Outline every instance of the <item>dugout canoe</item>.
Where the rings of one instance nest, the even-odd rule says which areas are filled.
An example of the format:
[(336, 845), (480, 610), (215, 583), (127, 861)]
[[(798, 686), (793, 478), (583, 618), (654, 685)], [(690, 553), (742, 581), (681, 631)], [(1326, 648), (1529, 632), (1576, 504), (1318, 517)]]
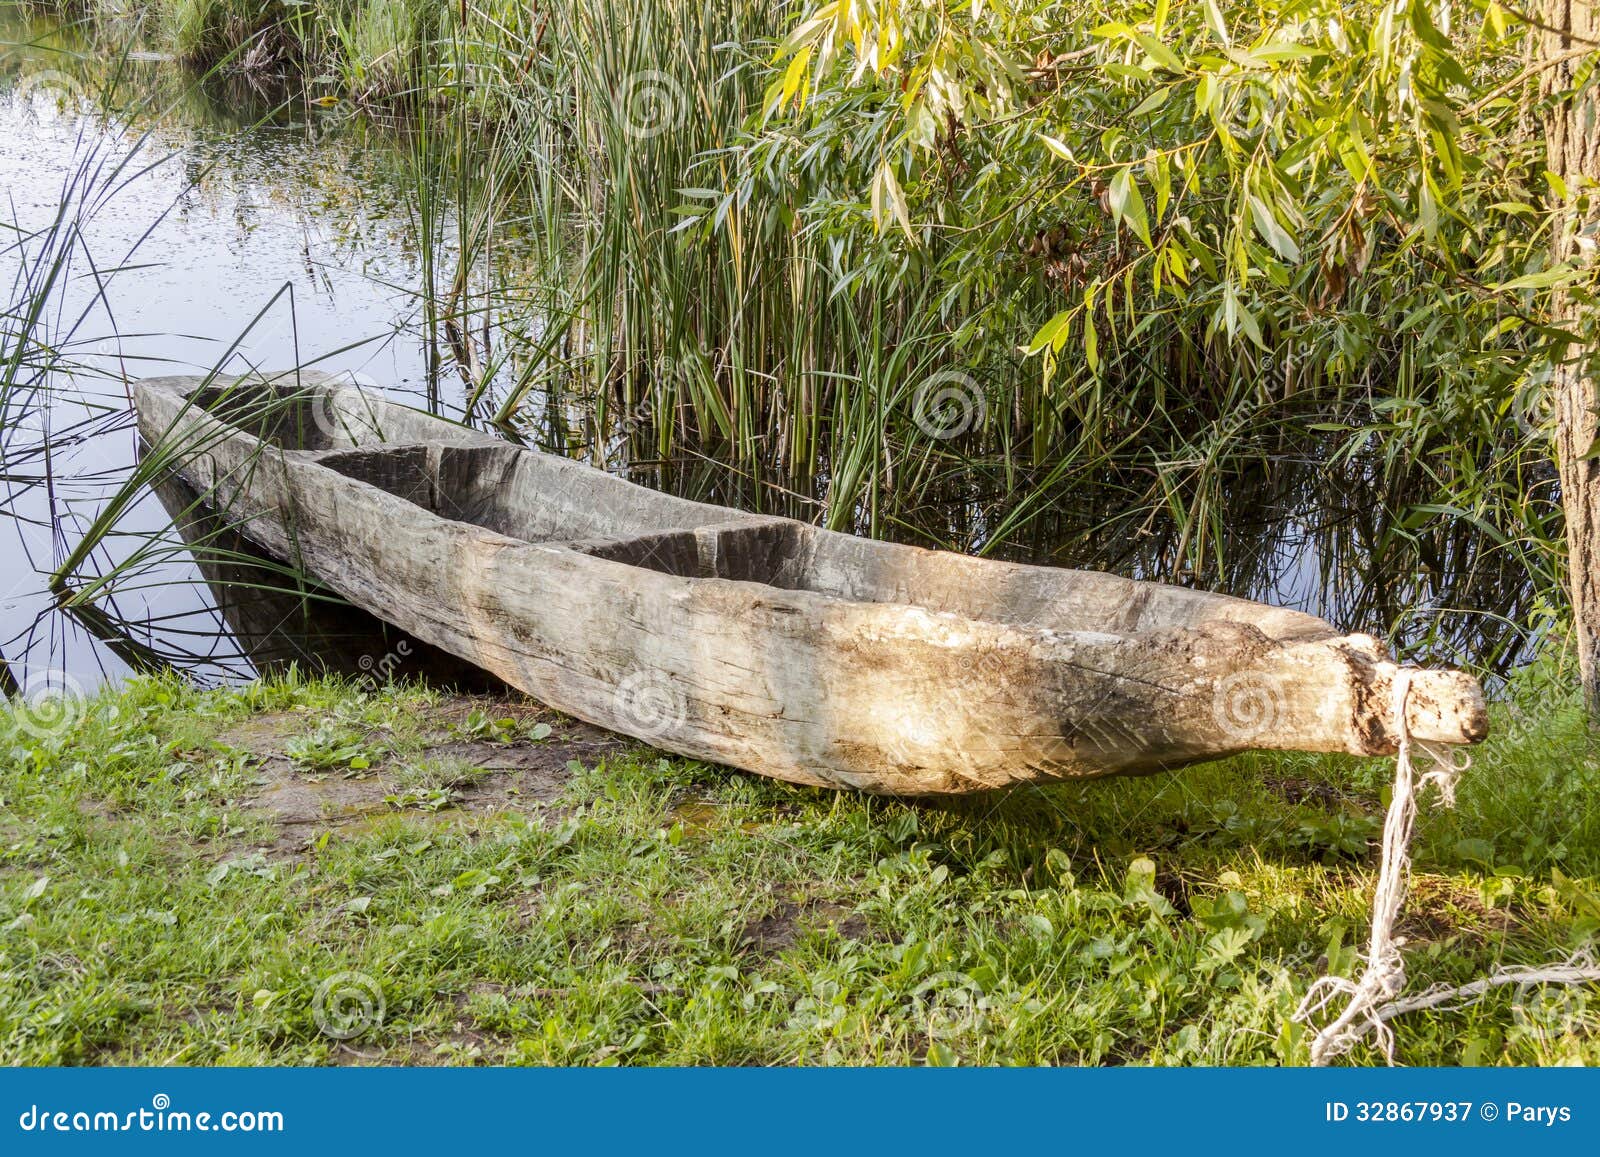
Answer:
[[(1374, 637), (1344, 634), (1304, 613), (1225, 596), (1091, 572), (1006, 563), (847, 536), (797, 522), (674, 498), (564, 458), (515, 446), (320, 375), (289, 380), (162, 378), (135, 383), (134, 402), (145, 443), (251, 539), (374, 615), (567, 713), (674, 752), (793, 782), (901, 795), (964, 793), (1033, 782), (1161, 771), (1254, 748), (1392, 754), (1400, 733), (1392, 694), (1398, 668)], [(1461, 671), (1413, 670), (1405, 723), (1418, 740), (1466, 745), (1488, 730), (1480, 685)]]

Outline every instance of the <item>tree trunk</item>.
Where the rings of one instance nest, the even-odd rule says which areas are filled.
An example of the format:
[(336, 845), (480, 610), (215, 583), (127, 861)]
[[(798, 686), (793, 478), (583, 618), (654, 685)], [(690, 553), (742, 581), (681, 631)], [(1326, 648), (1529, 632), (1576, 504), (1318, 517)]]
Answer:
[[(1592, 721), (1600, 721), (1600, 459), (1587, 457), (1597, 432), (1592, 350), (1581, 343), (1569, 349), (1556, 370), (1550, 386), (1557, 420), (1556, 447), (1567, 532), (1569, 577), (1584, 701)], [(1574, 202), (1586, 199), (1586, 188), (1600, 179), (1600, 105), (1592, 86), (1575, 100), (1571, 95), (1574, 72), (1582, 60), (1566, 58), (1574, 50), (1600, 42), (1600, 4), (1593, 0), (1543, 0), (1542, 53), (1548, 65), (1542, 76), (1546, 95), (1552, 98), (1545, 124), (1550, 169), (1564, 180)], [(1584, 222), (1571, 201), (1552, 240), (1556, 261), (1585, 260), (1577, 240)], [(1553, 304), (1555, 324), (1579, 333), (1576, 303), (1560, 293)]]

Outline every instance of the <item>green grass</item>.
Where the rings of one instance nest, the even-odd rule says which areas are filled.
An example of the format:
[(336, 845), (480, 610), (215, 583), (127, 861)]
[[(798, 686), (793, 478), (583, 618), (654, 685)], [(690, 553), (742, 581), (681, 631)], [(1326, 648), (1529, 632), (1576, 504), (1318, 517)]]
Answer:
[[(1305, 1063), (1306, 1039), (1287, 1019), (1310, 980), (1327, 966), (1349, 973), (1365, 930), (1385, 762), (1302, 756), (1247, 757), (1154, 779), (1074, 785), (934, 805), (800, 789), (638, 749), (575, 768), (558, 798), (471, 812), (452, 807), (456, 787), (483, 778), (434, 744), (559, 745), (564, 729), (501, 725), (492, 704), (466, 716), (435, 692), (293, 679), (212, 692), (151, 678), (88, 702), (80, 725), (41, 740), (0, 714), (0, 1063), (721, 1063)], [(1480, 752), (1453, 814), (1424, 810), (1405, 930), (1410, 983), (1463, 982), (1496, 965), (1561, 957), (1600, 928), (1600, 766), (1582, 755), (1577, 712), (1545, 697), (1537, 717), (1499, 708), (1499, 736)], [(1503, 989), (1472, 1009), (1409, 1016), (1397, 1024), (1401, 1060), (1410, 1064), (1600, 1062), (1600, 998), (1591, 990), (1542, 993)], [(248, 803), (263, 770), (240, 737), (258, 715), (293, 711), (313, 736), (291, 774), (312, 780), (362, 775), (345, 749), (408, 785), (381, 814), (316, 835), (302, 854), (284, 852), (268, 819)], [(382, 991), (383, 1020), (343, 1042), (318, 1029), (317, 987), (340, 973), (363, 973)], [(445, 706), (466, 722), (438, 730)]]

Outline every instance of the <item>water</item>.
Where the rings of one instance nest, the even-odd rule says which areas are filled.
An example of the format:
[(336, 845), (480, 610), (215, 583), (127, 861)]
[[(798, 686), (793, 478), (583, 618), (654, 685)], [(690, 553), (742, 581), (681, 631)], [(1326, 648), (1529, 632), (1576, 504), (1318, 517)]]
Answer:
[[(118, 578), (88, 606), (63, 613), (47, 582), (132, 470), (138, 451), (123, 381), (130, 376), (304, 366), (335, 371), (456, 417), (465, 411), (458, 380), (429, 353), (420, 306), (424, 275), (407, 177), (391, 137), (333, 113), (285, 112), (277, 97), (241, 86), (202, 85), (164, 61), (127, 61), (121, 89), (140, 111), (107, 118), (94, 109), (83, 60), (68, 69), (45, 51), (29, 48), (0, 59), (0, 180), (6, 220), (24, 238), (46, 228), (66, 201), (80, 236), (42, 328), (85, 372), (29, 405), (9, 401), (3, 416), (5, 501), (0, 513), (0, 656), (21, 685), (69, 679), (85, 687), (143, 668), (173, 666), (206, 680), (244, 678), (271, 661), (359, 657), (394, 647), (381, 625), (318, 598), (250, 593), (248, 586), (296, 584), (266, 560), (239, 573), (198, 565), (171, 524), (186, 503), (149, 492), (140, 495), (70, 581), (79, 591), (103, 575)], [(1118, 509), (1120, 484), (1056, 494), (1050, 512), (998, 555), (1205, 586), (1318, 613), (1346, 629), (1388, 633), (1414, 653), (1451, 662), (1504, 667), (1526, 651), (1533, 596), (1524, 573), (1463, 522), (1410, 553), (1396, 552), (1387, 503), (1367, 489), (1358, 466), (1333, 471), (1311, 451), (1272, 448), (1260, 470), (1230, 480), (1222, 562), (1198, 575), (1176, 569), (1178, 528)], [(908, 540), (977, 549), (1010, 507), (1004, 483), (976, 473), (925, 499), (900, 533)], [(691, 471), (635, 470), (636, 480), (736, 506), (748, 500), (736, 479), (710, 461)], [(40, 270), (39, 245), (0, 244), (0, 275), (12, 283)], [(38, 31), (0, 23), (0, 42), (29, 39)], [(567, 441), (553, 429), (530, 431), (536, 443)]]
[[(150, 536), (166, 533), (171, 518), (155, 494), (145, 494), (118, 522), (117, 531), (78, 574), (80, 585), (140, 555), (150, 560), (104, 601), (96, 622), (57, 612), (45, 580), (129, 473), (139, 450), (120, 377), (303, 365), (352, 374), (418, 403), (426, 398), (426, 358), (416, 314), (419, 264), (393, 177), (394, 158), (297, 118), (270, 115), (271, 99), (237, 89), (188, 87), (170, 110), (159, 87), (174, 71), (158, 62), (136, 63), (127, 86), (150, 102), (141, 116), (127, 119), (97, 116), (88, 86), (37, 53), (22, 53), (0, 79), (0, 181), (7, 223), (24, 236), (46, 229), (68, 199), (81, 236), (43, 329), (88, 371), (29, 413), (29, 426), (8, 432), (4, 544), (0, 547), (0, 652), (23, 685), (64, 672), (83, 685), (125, 676), (131, 664), (171, 663), (211, 680), (251, 671), (195, 562), (177, 550), (150, 551)], [(0, 272), (13, 286), (39, 247), (8, 244)], [(40, 463), (21, 451), (53, 441), (49, 488)], [(92, 187), (95, 194), (64, 197), (63, 189)]]

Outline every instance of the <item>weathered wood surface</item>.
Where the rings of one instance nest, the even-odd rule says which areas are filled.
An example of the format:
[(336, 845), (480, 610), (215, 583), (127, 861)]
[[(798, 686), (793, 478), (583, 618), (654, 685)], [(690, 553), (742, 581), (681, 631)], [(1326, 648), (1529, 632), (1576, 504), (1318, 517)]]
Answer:
[[(1238, 599), (1095, 573), (1009, 564), (867, 540), (663, 495), (565, 459), (522, 449), (324, 379), (301, 375), (297, 384), (219, 383), (202, 392), (197, 379), (151, 379), (134, 388), (144, 438), (172, 449), (181, 474), (265, 547), (404, 631), (472, 662), (561, 711), (680, 753), (799, 783), (899, 794), (956, 793), (1080, 777), (1148, 773), (1253, 748), (1384, 753), (1396, 749), (1392, 664), (1375, 638), (1341, 635), (1313, 616)], [(1458, 671), (1415, 671), (1406, 719), (1418, 739), (1473, 743), (1487, 731), (1479, 685)]]

